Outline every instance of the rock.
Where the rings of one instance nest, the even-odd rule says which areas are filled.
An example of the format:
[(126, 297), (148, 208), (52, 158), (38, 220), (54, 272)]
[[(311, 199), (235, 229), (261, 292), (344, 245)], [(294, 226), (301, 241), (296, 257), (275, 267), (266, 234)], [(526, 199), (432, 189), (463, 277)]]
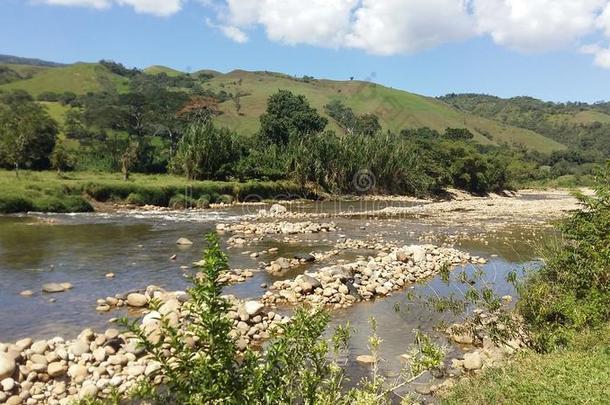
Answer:
[(77, 340), (70, 346), (69, 351), (75, 356), (80, 356), (86, 353), (90, 353), (90, 345), (87, 343), (81, 340)]
[(143, 307), (147, 305), (148, 301), (147, 297), (145, 295), (138, 293), (132, 293), (127, 296), (127, 303), (129, 306), (136, 307)]
[(67, 366), (62, 362), (53, 362), (48, 365), (47, 370), (48, 375), (52, 378), (60, 377), (60, 376), (64, 375), (67, 371)]
[(15, 381), (12, 378), (8, 377), (10, 378), (6, 378), (1, 381), (0, 382), (0, 387), (1, 385), (3, 391), (6, 392), (10, 392), (14, 389), (15, 385)]
[(80, 399), (91, 398), (96, 398), (99, 390), (95, 384), (91, 383), (89, 384), (83, 385), (78, 394)]
[(300, 254), (295, 254), (294, 257), (295, 259), (306, 262), (313, 262), (317, 259), (314, 258), (316, 257), (311, 254), (304, 254), (298, 253)]
[(42, 289), (43, 292), (48, 293), (60, 293), (66, 291), (66, 289), (62, 284), (58, 283), (45, 283), (47, 284), (43, 284)]
[(150, 361), (146, 366), (144, 373), (147, 377), (153, 374), (156, 374), (162, 367), (161, 363), (160, 363), (156, 361)]
[(177, 245), (188, 246), (193, 244), (193, 242), (186, 238), (180, 237), (176, 242)]
[(19, 351), (24, 351), (32, 346), (33, 342), (31, 338), (25, 338), (16, 342), (16, 344), (15, 344)]
[(269, 213), (274, 216), (285, 214), (287, 212), (287, 208), (285, 206), (278, 204), (273, 204), (269, 210)]
[(313, 277), (306, 274), (300, 275), (301, 279), (301, 284), (307, 283), (307, 284), (311, 286), (312, 289), (317, 289), (315, 288), (321, 287), (321, 282), (317, 279)]
[(506, 295), (501, 298), (501, 299), (503, 303), (504, 304), (506, 305), (512, 302), (513, 299), (512, 296), (508, 295)]
[(133, 377), (137, 377), (145, 373), (145, 367), (140, 365), (133, 365), (125, 368), (125, 372), (130, 376)]
[(113, 273), (108, 273), (104, 276), (108, 279), (110, 279), (115, 278), (115, 274)]
[(6, 405), (18, 405), (22, 404), (22, 401), (20, 396), (14, 395), (10, 397), (9, 397), (7, 401), (6, 400)]
[(12, 376), (16, 368), (16, 364), (13, 357), (7, 353), (0, 353), (0, 380), (7, 378)]
[(25, 290), (21, 292), (20, 291), (20, 295), (24, 297), (31, 297), (33, 294), (34, 293), (30, 290)]
[(476, 351), (475, 352), (467, 353), (464, 356), (464, 361), (463, 365), (466, 370), (476, 370), (481, 368), (483, 364), (482, 358), (480, 352)]
[(107, 354), (105, 349), (103, 347), (99, 347), (93, 351), (93, 355), (96, 361), (101, 363), (102, 362), (106, 359)]
[(248, 301), (244, 303), (244, 308), (248, 315), (252, 317), (257, 315), (261, 313), (264, 309), (264, 305), (258, 301)]
[(376, 361), (374, 356), (370, 355), (360, 355), (355, 359), (360, 363), (370, 365), (370, 364), (374, 364)]

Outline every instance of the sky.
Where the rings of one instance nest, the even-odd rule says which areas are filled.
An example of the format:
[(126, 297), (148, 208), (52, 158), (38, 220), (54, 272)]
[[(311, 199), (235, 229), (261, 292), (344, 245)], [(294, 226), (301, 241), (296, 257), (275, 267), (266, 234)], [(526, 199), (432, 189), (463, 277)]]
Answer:
[(235, 69), (275, 71), (300, 76), (346, 80), (350, 78), (375, 81), (391, 87), (431, 96), (467, 92), (493, 94), (501, 97), (530, 96), (551, 101), (610, 101), (610, 0), (0, 0), (0, 53), (67, 63), (111, 59), (140, 69), (152, 65), (163, 65), (186, 71), (213, 69), (225, 72)]

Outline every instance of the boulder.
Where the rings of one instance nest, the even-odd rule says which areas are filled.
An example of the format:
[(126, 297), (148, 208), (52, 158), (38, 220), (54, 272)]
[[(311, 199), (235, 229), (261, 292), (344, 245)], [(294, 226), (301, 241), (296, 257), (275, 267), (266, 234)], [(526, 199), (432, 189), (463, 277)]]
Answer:
[(67, 372), (67, 365), (64, 364), (66, 363), (60, 362), (53, 362), (48, 365), (47, 370), (48, 375), (52, 378), (53, 378), (59, 377), (63, 375)]
[(464, 361), (463, 365), (466, 370), (475, 370), (480, 369), (483, 365), (483, 360), (480, 352), (476, 351), (475, 352), (467, 353), (464, 356)]
[(287, 208), (285, 206), (278, 204), (273, 204), (269, 210), (269, 213), (274, 216), (285, 214), (287, 212)]
[(14, 389), (15, 385), (15, 381), (12, 378), (8, 377), (10, 378), (6, 378), (1, 381), (0, 380), (0, 385), (3, 391), (6, 392), (10, 392)]
[(42, 289), (43, 292), (48, 293), (60, 293), (66, 291), (66, 290), (65, 286), (59, 283), (45, 283), (47, 284), (43, 284)]
[(250, 317), (253, 317), (260, 314), (263, 310), (264, 309), (264, 305), (258, 301), (248, 301), (244, 303), (244, 308)]
[(294, 258), (301, 261), (308, 262), (313, 262), (316, 260), (314, 256), (312, 254), (304, 253), (299, 253), (294, 255)]
[(137, 293), (132, 293), (127, 296), (127, 303), (129, 306), (136, 307), (143, 307), (147, 305), (148, 301), (147, 297), (143, 294)]
[(90, 344), (81, 340), (77, 340), (70, 346), (69, 351), (75, 356), (81, 356), (86, 353), (90, 352)]
[(376, 361), (374, 356), (370, 355), (360, 355), (355, 359), (360, 363), (370, 365), (370, 364), (374, 364)]
[(180, 237), (176, 242), (177, 245), (188, 246), (193, 244), (193, 242), (186, 238)]
[(14, 358), (7, 353), (0, 353), (0, 380), (11, 377), (16, 369), (16, 364)]

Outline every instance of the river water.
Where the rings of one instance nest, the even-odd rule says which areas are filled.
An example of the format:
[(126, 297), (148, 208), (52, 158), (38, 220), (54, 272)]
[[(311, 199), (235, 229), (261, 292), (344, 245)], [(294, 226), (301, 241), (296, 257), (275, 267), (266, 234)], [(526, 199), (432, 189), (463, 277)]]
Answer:
[[(143, 288), (152, 284), (171, 290), (185, 289), (188, 285), (185, 275), (189, 274), (191, 263), (200, 259), (204, 247), (203, 236), (221, 222), (239, 221), (263, 207), (259, 205), (200, 211), (162, 212), (130, 212), (79, 214), (32, 214), (17, 216), (0, 216), (0, 342), (11, 342), (24, 337), (47, 338), (58, 336), (73, 338), (84, 328), (91, 327), (99, 331), (109, 327), (109, 319), (126, 314), (124, 309), (102, 314), (95, 312), (96, 299)], [(333, 233), (297, 235), (296, 240), (285, 241), (281, 236), (272, 237), (242, 248), (228, 247), (230, 265), (236, 268), (256, 268), (259, 261), (271, 260), (272, 256), (252, 259), (248, 253), (275, 247), (279, 249), (277, 256), (290, 257), (294, 254), (330, 250), (338, 238), (366, 239), (373, 236), (405, 244), (422, 243), (421, 235), (433, 235), (430, 243), (441, 244), (450, 235), (461, 233), (474, 237), (455, 240), (455, 247), (490, 260), (482, 268), (485, 280), (501, 295), (515, 293), (505, 279), (507, 272), (536, 265), (534, 244), (541, 236), (527, 228), (511, 227), (481, 236), (481, 224), (472, 223), (449, 227), (414, 218), (396, 218), (376, 219), (363, 216), (341, 217), (318, 220), (323, 222), (334, 221), (341, 230)], [(415, 327), (431, 332), (440, 320), (452, 321), (451, 315), (437, 313), (431, 308), (412, 302), (407, 295), (407, 291), (423, 297), (460, 293), (459, 283), (448, 283), (438, 277), (425, 283), (414, 285), (389, 297), (332, 312), (331, 327), (348, 322), (356, 329), (351, 341), (351, 356), (368, 353), (367, 340), (370, 333), (369, 318), (374, 317), (377, 321), (379, 334), (383, 341), (381, 352), (387, 370), (396, 370), (400, 365), (400, 355), (407, 352)], [(289, 209), (304, 212), (361, 212), (392, 206), (409, 206), (416, 202), (336, 202), (291, 204)], [(258, 298), (265, 292), (261, 284), (270, 284), (279, 279), (261, 270), (246, 282), (228, 287), (227, 292), (243, 298)], [(373, 253), (345, 251), (326, 262), (296, 269), (281, 278), (292, 277), (306, 270)], [(50, 282), (70, 282), (75, 287), (66, 293), (50, 295), (41, 292), (41, 285)], [(193, 246), (180, 247), (174, 242), (183, 236), (194, 242)], [(23, 297), (19, 293), (25, 290), (34, 291), (33, 297)], [(110, 272), (116, 274), (113, 280), (104, 276)], [(465, 269), (472, 274), (476, 269), (472, 265)], [(353, 363), (355, 373), (361, 367)]]

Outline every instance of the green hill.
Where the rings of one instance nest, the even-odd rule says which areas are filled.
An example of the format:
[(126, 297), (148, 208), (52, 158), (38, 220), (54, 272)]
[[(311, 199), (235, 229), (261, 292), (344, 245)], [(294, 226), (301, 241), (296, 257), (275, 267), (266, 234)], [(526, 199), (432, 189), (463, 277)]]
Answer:
[(168, 67), (158, 65), (154, 65), (144, 69), (144, 72), (148, 74), (154, 75), (158, 74), (163, 73), (167, 74), (169, 76), (174, 77), (186, 74), (184, 73), (179, 71)]
[(36, 97), (43, 92), (54, 92), (58, 93), (71, 92), (78, 94), (84, 94), (91, 92), (109, 91), (126, 89), (128, 85), (127, 79), (112, 73), (99, 64), (79, 63), (62, 67), (39, 68), (30, 66), (20, 68), (23, 70), (30, 68), (36, 69), (31, 71), (33, 76), (24, 80), (15, 81), (0, 86), (0, 90), (6, 90), (21, 89), (26, 91)]
[(378, 115), (384, 129), (398, 131), (404, 128), (428, 127), (441, 131), (449, 127), (467, 128), (474, 134), (477, 141), (486, 144), (523, 144), (529, 148), (543, 152), (564, 149), (563, 145), (532, 131), (514, 127), (458, 110), (439, 100), (410, 93), (367, 82), (296, 79), (285, 75), (266, 72), (249, 72), (237, 70), (214, 78), (207, 82), (205, 87), (217, 92), (223, 90), (232, 94), (234, 98), (238, 93), (241, 108), (238, 114), (235, 101), (228, 101), (220, 105), (224, 114), (218, 118), (218, 122), (242, 133), (253, 133), (260, 127), (258, 118), (265, 110), (267, 98), (281, 88), (306, 96), (313, 105), (322, 113), (324, 105), (335, 99), (341, 100), (357, 113), (373, 113)]
[[(357, 113), (373, 113), (378, 116), (384, 129), (396, 131), (406, 128), (429, 127), (443, 132), (448, 127), (469, 129), (475, 136), (475, 140), (483, 144), (519, 144), (531, 149), (546, 153), (566, 148), (561, 143), (526, 128), (522, 128), (459, 109), (440, 100), (390, 88), (370, 82), (321, 80), (310, 78), (296, 78), (283, 74), (268, 72), (250, 72), (238, 70), (226, 74), (205, 70), (201, 70), (188, 76), (182, 72), (163, 66), (151, 66), (143, 72), (152, 76), (163, 73), (173, 78), (180, 77), (195, 80), (201, 88), (219, 94), (224, 93), (226, 100), (219, 105), (224, 114), (217, 118), (218, 123), (245, 135), (254, 134), (259, 128), (259, 117), (265, 110), (268, 97), (282, 88), (306, 96), (314, 107), (324, 114), (324, 105), (336, 99), (343, 102)], [(16, 80), (13, 74), (9, 83), (0, 85), (0, 90), (24, 89), (35, 97), (44, 92), (73, 92), (80, 95), (90, 92), (112, 91), (123, 92), (128, 91), (130, 80), (129, 76), (112, 73), (108, 68), (99, 64), (79, 63), (65, 66), (44, 66), (0, 64), (10, 68), (24, 79)], [(340, 130), (333, 120), (329, 119), (331, 129)], [(191, 92), (192, 88), (177, 88), (170, 89)], [(56, 107), (53, 113), (61, 115), (61, 111)]]

